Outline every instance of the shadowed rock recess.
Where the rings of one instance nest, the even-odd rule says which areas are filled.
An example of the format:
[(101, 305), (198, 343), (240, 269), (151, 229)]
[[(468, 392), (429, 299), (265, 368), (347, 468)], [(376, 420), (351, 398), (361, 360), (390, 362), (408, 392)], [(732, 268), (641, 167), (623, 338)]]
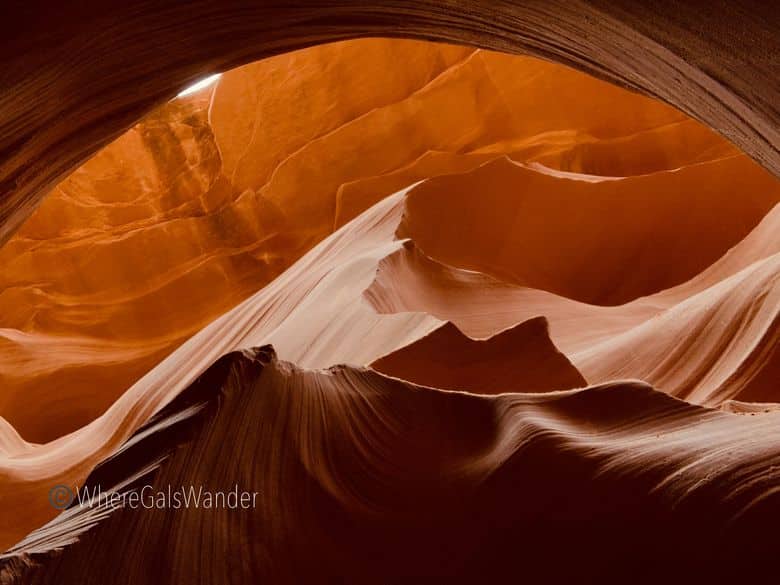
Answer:
[[(760, 575), (774, 561), (774, 544), (750, 537), (771, 530), (776, 520), (776, 505), (766, 491), (780, 479), (777, 470), (762, 474), (765, 457), (780, 457), (780, 432), (776, 415), (752, 418), (690, 406), (638, 382), (619, 382), (573, 391), (491, 397), (419, 387), (363, 369), (340, 366), (324, 371), (307, 371), (278, 360), (270, 347), (225, 355), (138, 434), (139, 441), (96, 469), (85, 484), (115, 485), (184, 441), (147, 479), (156, 491), (184, 483), (215, 489), (251, 485), (261, 493), (255, 509), (120, 509), (62, 551), (6, 560), (3, 579), (33, 584), (70, 582), (77, 574), (83, 583), (212, 583), (270, 581), (280, 583), (342, 583), (395, 582), (431, 578), (457, 582), (528, 579), (538, 582), (656, 582), (670, 572), (708, 579)], [(30, 536), (19, 548), (54, 545), (81, 529), (93, 510), (75, 509)], [(182, 422), (176, 415), (201, 407)]]
[[(780, 237), (778, 17), (766, 3), (574, 2), (272, 2), (130, 2), (114, 6), (88, 0), (66, 11), (37, 0), (4, 5), (0, 31), (0, 442), (0, 584), (457, 583), (776, 583), (776, 545), (770, 535), (780, 520)], [(245, 505), (176, 504), (128, 505), (131, 497), (189, 491), (246, 494)], [(187, 85), (213, 71), (223, 72), (215, 84), (177, 96)], [(88, 502), (54, 497), (98, 492), (106, 497)]]
[(12, 0), (4, 4), (0, 33), (3, 37), (0, 106), (0, 241), (9, 238), (55, 183), (151, 109), (203, 75), (309, 45), (348, 38), (389, 35), (467, 44), (512, 53), (524, 53), (567, 64), (618, 84), (665, 100), (717, 130), (777, 175), (780, 171), (778, 136), (780, 95), (777, 30), (780, 16), (771, 4), (760, 0), (678, 1), (582, 0), (467, 2), (460, 0), (390, 0), (375, 4), (359, 0), (304, 0), (300, 2), (239, 0), (214, 1), (142, 0), (115, 5), (96, 0), (86, 0), (64, 14), (52, 0)]

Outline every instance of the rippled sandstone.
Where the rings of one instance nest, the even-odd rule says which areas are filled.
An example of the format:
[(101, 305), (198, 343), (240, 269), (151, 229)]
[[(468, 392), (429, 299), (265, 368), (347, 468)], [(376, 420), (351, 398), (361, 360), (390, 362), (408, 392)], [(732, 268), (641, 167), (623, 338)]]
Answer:
[[(515, 578), (518, 564), (538, 582), (585, 580), (622, 582), (660, 557), (678, 579), (719, 578), (750, 556), (740, 575), (762, 583), (772, 567), (772, 545), (752, 540), (779, 519), (777, 420), (780, 324), (778, 180), (711, 131), (667, 106), (556, 65), (469, 48), (375, 39), (326, 45), (265, 60), (225, 74), (215, 87), (167, 103), (65, 180), (2, 250), (0, 348), (0, 521), (0, 582), (226, 582), (256, 579), (295, 583), (331, 578), (350, 583), (446, 578), (454, 582)], [(58, 515), (46, 497), (51, 486), (109, 485), (122, 492), (145, 480), (161, 486), (174, 480), (226, 488), (240, 483), (261, 493), (260, 506), (249, 514), (71, 508)]]
[[(771, 176), (715, 134), (671, 108), (562, 67), (527, 58), (458, 47), (406, 41), (366, 40), (317, 47), (255, 63), (225, 74), (215, 87), (167, 103), (61, 183), (36, 213), (0, 251), (0, 381), (4, 386), (0, 412), (26, 439), (41, 443), (78, 428), (103, 412), (132, 383), (196, 331), (270, 281), (318, 241), (374, 203), (415, 181), (445, 173), (467, 171), (501, 155), (563, 171), (608, 176), (650, 175), (636, 180), (649, 203), (657, 190), (681, 206), (689, 188), (712, 208), (708, 225), (737, 210), (741, 217), (715, 230), (723, 232), (708, 248), (688, 254), (677, 275), (633, 288), (674, 284), (715, 259), (756, 223), (778, 190)], [(536, 201), (549, 200), (546, 184), (523, 186)], [(625, 283), (605, 300), (615, 303), (635, 293)], [(593, 278), (588, 286), (615, 287), (609, 280)], [(584, 300), (597, 300), (597, 291), (585, 293)], [(620, 266), (606, 262), (618, 279)], [(684, 166), (684, 172), (657, 175)], [(656, 265), (645, 268), (656, 279)], [(709, 172), (713, 179), (696, 186)], [(696, 163), (712, 165), (697, 172)]]

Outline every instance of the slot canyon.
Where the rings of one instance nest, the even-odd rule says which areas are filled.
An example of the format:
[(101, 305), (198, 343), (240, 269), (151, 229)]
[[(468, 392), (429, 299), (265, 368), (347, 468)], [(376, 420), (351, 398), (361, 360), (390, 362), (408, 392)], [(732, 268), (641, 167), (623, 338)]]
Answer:
[[(120, 6), (86, 0), (68, 11), (44, 0), (3, 7), (0, 83), (0, 584), (459, 583), (775, 583), (777, 548), (773, 535), (780, 513), (780, 19), (766, 3), (591, 0), (540, 2), (359, 2), (137, 1)], [(189, 488), (210, 493), (245, 492), (251, 505), (172, 505), (171, 493)], [(155, 505), (142, 494), (168, 494)]]

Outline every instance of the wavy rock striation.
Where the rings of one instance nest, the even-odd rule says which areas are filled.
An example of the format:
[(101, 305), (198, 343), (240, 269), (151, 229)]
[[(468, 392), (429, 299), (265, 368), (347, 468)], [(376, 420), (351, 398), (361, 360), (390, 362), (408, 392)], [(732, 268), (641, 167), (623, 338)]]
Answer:
[[(223, 583), (269, 580), (278, 583), (409, 581), (432, 577), (462, 584), (511, 579), (520, 574), (542, 584), (576, 580), (650, 583), (673, 573), (674, 580), (740, 578), (763, 584), (774, 561), (774, 545), (767, 540), (749, 538), (773, 527), (780, 504), (776, 492), (780, 454), (777, 413), (748, 417), (691, 406), (634, 381), (563, 392), (485, 396), (441, 391), (412, 385), (366, 370), (343, 367), (311, 372), (277, 360), (270, 348), (226, 355), (174, 401), (135, 443), (92, 474), (90, 482), (118, 481), (117, 471), (136, 472), (183, 440), (148, 481), (156, 493), (170, 485), (201, 485), (214, 492), (252, 485), (259, 497), (253, 509), (120, 509), (61, 552), (40, 553), (40, 549), (73, 537), (93, 509), (75, 508), (29, 537), (12, 552), (33, 554), (5, 560), (0, 575), (9, 583)], [(169, 422), (184, 411), (191, 418)]]
[[(767, 8), (734, 2), (706, 12), (661, 1), (650, 8), (608, 1), (479, 5), (391, 2), (381, 8), (331, 3), (314, 18), (298, 5), (191, 2), (183, 20), (181, 4), (139, 2), (109, 11), (88, 0), (63, 19), (78, 22), (49, 38), (5, 34), (4, 91), (0, 98), (0, 385), (0, 583), (319, 583), (512, 582), (522, 577), (536, 583), (774, 582), (775, 547), (767, 535), (780, 517), (780, 385), (780, 190), (776, 178), (702, 125), (667, 106), (549, 63), (467, 47), (377, 39), (322, 45), (227, 72), (215, 87), (163, 105), (66, 179), (11, 240), (5, 240), (57, 179), (207, 65), (216, 67), (327, 40), (380, 32), (394, 22), (395, 34), (456, 40), (556, 58), (668, 100), (716, 127), (770, 169), (777, 171), (774, 63), (760, 57), (777, 44)], [(247, 490), (253, 505), (233, 508), (51, 506), (52, 486), (105, 488), (115, 495), (135, 494), (147, 483), (155, 489)], [(51, 14), (37, 2), (21, 10), (17, 29), (50, 23)], [(728, 60), (712, 52), (729, 41)]]
[(451, 323), (447, 323), (424, 337), (373, 362), (370, 367), (386, 374), (419, 384), (435, 388), (467, 391), (479, 394), (496, 394), (509, 391), (513, 388), (522, 388), (524, 392), (545, 392), (586, 386), (586, 380), (550, 340), (547, 320), (543, 317), (531, 319), (486, 340), (475, 340), (466, 336)]
[[(498, 199), (524, 193), (540, 217), (516, 224), (528, 234), (520, 244), (535, 247), (512, 261), (528, 263), (527, 276), (540, 286), (574, 292), (574, 296), (614, 303), (646, 289), (687, 279), (750, 230), (777, 195), (774, 178), (707, 128), (664, 104), (601, 82), (576, 71), (534, 59), (448, 45), (384, 39), (373, 39), (319, 46), (265, 60), (225, 73), (215, 87), (166, 103), (60, 183), (34, 215), (0, 251), (0, 413), (29, 441), (46, 442), (83, 426), (105, 411), (121, 393), (189, 337), (267, 284), (320, 240), (383, 198), (422, 179), (474, 169), (502, 155), (569, 173), (630, 178), (618, 183), (588, 185), (533, 173), (487, 171), (498, 189), (475, 198), (498, 208)], [(586, 278), (570, 271), (575, 260), (590, 252), (606, 256), (612, 238), (626, 237), (621, 258), (604, 265), (612, 277)], [(554, 191), (558, 205), (592, 199), (590, 223), (552, 222)], [(621, 227), (595, 232), (604, 205), (616, 207), (629, 190), (639, 200), (623, 207)], [(543, 242), (548, 226), (558, 230), (591, 229), (592, 244), (565, 237)], [(626, 264), (642, 253), (644, 272), (618, 286)], [(685, 259), (669, 266), (659, 247), (673, 252), (674, 247), (689, 246)], [(535, 266), (553, 254), (559, 259), (557, 271), (548, 278)], [(462, 206), (475, 195), (473, 182), (456, 198)], [(689, 229), (713, 231), (711, 237), (686, 238)], [(642, 223), (660, 197), (656, 223)], [(414, 212), (427, 222), (436, 208)], [(644, 239), (653, 228), (662, 233)]]
[[(408, 271), (402, 278), (391, 278), (396, 291), (412, 292), (411, 299), (424, 301), (423, 307), (397, 306), (376, 311), (379, 283), (387, 281), (387, 268), (416, 248), (395, 237), (409, 213), (405, 205), (425, 184), (383, 200), (319, 244), (270, 284), (196, 334), (132, 386), (102, 416), (74, 432), (43, 445), (28, 444), (9, 427), (0, 461), (4, 479), (2, 493), (9, 509), (25, 510), (23, 515), (7, 514), (0, 525), (0, 534), (8, 546), (55, 515), (45, 496), (50, 485), (80, 485), (91, 470), (118, 449), (136, 430), (225, 353), (272, 342), (283, 359), (314, 369), (340, 363), (366, 365), (386, 356), (392, 366), (392, 353), (421, 339), (416, 348), (425, 350), (425, 336), (441, 329), (445, 319), (457, 324), (465, 315), (463, 329), (469, 335), (469, 322), (483, 321), (482, 334), (471, 337), (484, 339), (538, 315), (539, 304), (514, 304), (513, 294), (540, 295), (548, 301), (545, 314), (550, 315), (550, 338), (537, 348), (536, 365), (542, 365), (541, 355), (564, 364), (558, 375), (568, 371), (571, 386), (582, 386), (581, 378), (574, 370), (592, 348), (622, 339), (631, 328), (641, 332), (664, 319), (664, 302), (680, 297), (671, 311), (693, 304), (692, 319), (697, 319), (698, 305), (691, 302), (697, 295), (746, 290), (733, 280), (749, 270), (766, 270), (767, 280), (756, 282), (757, 292), (735, 297), (765, 304), (760, 313), (726, 298), (724, 307), (737, 316), (731, 321), (714, 320), (715, 327), (688, 337), (685, 325), (670, 333), (661, 328), (654, 343), (639, 346), (651, 355), (634, 365), (630, 359), (615, 362), (655, 372), (686, 372), (688, 384), (696, 384), (713, 405), (720, 399), (739, 397), (739, 382), (727, 392), (711, 382), (723, 379), (723, 372), (733, 371), (727, 380), (766, 380), (763, 399), (776, 401), (775, 360), (777, 303), (768, 302), (776, 295), (777, 255), (766, 256), (778, 247), (777, 231), (772, 229), (776, 214), (769, 215), (742, 244), (691, 282), (659, 295), (659, 299), (640, 299), (637, 311), (630, 304), (618, 307), (593, 306), (496, 281), (485, 274), (438, 265), (438, 270)], [(460, 341), (473, 357), (479, 355), (489, 363), (510, 367), (501, 385), (512, 383), (512, 368), (522, 369), (522, 362), (509, 363), (504, 341), (513, 336), (518, 354), (522, 351), (522, 332), (534, 326), (525, 324), (508, 333), (480, 342)], [(714, 343), (726, 335), (744, 340), (743, 346), (751, 349), (745, 358), (736, 346), (733, 352), (701, 352), (698, 362), (668, 360), (670, 349), (681, 343)], [(559, 325), (572, 317), (572, 304), (581, 314), (575, 318), (600, 323), (600, 313), (607, 313), (600, 338), (594, 337), (592, 327), (580, 327), (591, 336), (585, 350), (568, 353), (566, 335), (556, 338)], [(412, 366), (399, 374), (414, 378), (435, 373)], [(452, 290), (452, 298), (442, 303), (448, 314), (424, 303), (442, 302), (441, 293)], [(462, 292), (439, 278), (442, 274), (466, 287)], [(527, 370), (522, 377), (533, 390), (539, 387)], [(509, 325), (489, 331), (501, 319), (510, 319)], [(420, 283), (419, 275), (431, 276), (432, 285)], [(571, 360), (571, 364), (554, 349), (557, 344)], [(670, 393), (681, 393), (677, 386), (660, 388)], [(583, 366), (582, 375), (590, 383), (591, 372)], [(486, 378), (482, 390), (494, 391)], [(747, 329), (742, 324), (748, 317), (754, 324)], [(474, 311), (481, 301), (489, 310)], [(415, 353), (415, 346), (395, 356)], [(665, 370), (658, 367), (659, 362), (677, 369)], [(547, 385), (554, 380), (541, 370)], [(555, 387), (561, 388), (564, 380), (556, 378)], [(695, 363), (693, 375), (684, 370)], [(679, 327), (679, 316), (669, 320)], [(611, 348), (604, 359), (618, 352)]]
[(48, 0), (6, 4), (0, 32), (3, 39), (0, 111), (0, 242), (7, 240), (56, 183), (152, 109), (204, 75), (309, 45), (355, 37), (391, 35), (461, 43), (512, 53), (525, 53), (566, 64), (665, 101), (716, 129), (777, 175), (780, 164), (778, 145), (778, 15), (771, 5), (759, 0), (720, 2), (714, 10), (710, 3), (663, 0), (651, 4), (620, 0), (557, 0), (550, 2), (465, 3), (461, 0), (435, 0), (422, 5), (412, 0), (392, 0), (373, 5), (361, 0), (340, 0), (324, 4), (318, 0), (307, 0), (293, 5), (277, 0), (261, 4), (248, 0), (177, 2), (173, 0), (142, 0), (117, 7), (90, 0), (63, 14)]
[(487, 338), (521, 321), (544, 315), (550, 321), (550, 338), (591, 384), (624, 378), (641, 379), (670, 394), (696, 403), (716, 406), (726, 399), (773, 401), (780, 391), (777, 378), (779, 333), (778, 266), (780, 250), (780, 206), (776, 206), (748, 236), (707, 269), (684, 284), (615, 307), (591, 305), (544, 291), (498, 280), (493, 276), (436, 262), (411, 242), (381, 262), (374, 281), (364, 296), (378, 312), (423, 311), (452, 322), (470, 337)]

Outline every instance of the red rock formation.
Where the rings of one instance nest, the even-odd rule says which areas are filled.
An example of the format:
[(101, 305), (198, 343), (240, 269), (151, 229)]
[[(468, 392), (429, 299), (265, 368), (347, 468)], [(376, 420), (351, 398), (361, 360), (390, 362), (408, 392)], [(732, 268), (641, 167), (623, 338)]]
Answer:
[(75, 507), (30, 537), (12, 551), (33, 553), (32, 559), (15, 556), (3, 563), (0, 574), (7, 582), (41, 583), (220, 583), (258, 580), (279, 583), (413, 581), (442, 577), (453, 583), (512, 582), (519, 572), (538, 583), (591, 582), (640, 582), (741, 579), (764, 584), (773, 572), (776, 548), (770, 540), (749, 537), (772, 529), (778, 510), (777, 484), (780, 435), (777, 412), (750, 417), (696, 407), (671, 398), (639, 382), (623, 382), (564, 392), (486, 396), (417, 387), (367, 370), (345, 367), (310, 372), (277, 360), (269, 348), (226, 355), (174, 401), (131, 446), (94, 472), (91, 485), (115, 485), (183, 442), (147, 482), (151, 493), (167, 492), (168, 486), (195, 485), (210, 491), (248, 489), (257, 492), (257, 505), (251, 509), (126, 508), (118, 510), (59, 554), (34, 552), (71, 540), (100, 510)]
[[(9, 430), (1, 465), (5, 476), (4, 493), (25, 511), (23, 518), (8, 515), (0, 525), (0, 534), (9, 545), (55, 513), (43, 495), (51, 485), (80, 485), (91, 469), (121, 446), (140, 425), (190, 384), (221, 356), (233, 350), (273, 343), (282, 358), (312, 369), (340, 363), (369, 364), (441, 327), (442, 321), (420, 310), (440, 316), (439, 310), (395, 305), (392, 312), (376, 313), (363, 295), (376, 296), (374, 277), (383, 277), (383, 267), (403, 246), (395, 237), (404, 216), (406, 195), (403, 191), (380, 202), (315, 247), (278, 278), (195, 335), (125, 392), (106, 412), (90, 424), (45, 445), (35, 446), (25, 442)], [(651, 317), (676, 300), (670, 311), (678, 311), (698, 295), (741, 289), (730, 284), (747, 270), (772, 269), (777, 276), (777, 230), (772, 229), (775, 213), (735, 250), (695, 280), (659, 295), (659, 299), (640, 299), (636, 310), (631, 304), (619, 307), (597, 307), (562, 299), (548, 306), (552, 340), (566, 352), (567, 336), (556, 337), (556, 321), (571, 318), (566, 302), (582, 307), (580, 321), (589, 318), (599, 324), (600, 312), (607, 313), (600, 338), (585, 328), (591, 337), (578, 353), (570, 353), (575, 366), (595, 348), (627, 337), (633, 341), (632, 328), (641, 332), (658, 320)], [(726, 370), (751, 366), (753, 377), (767, 366), (766, 355), (776, 344), (777, 304), (764, 301), (775, 290), (770, 280), (755, 282), (765, 292), (750, 292), (745, 297), (766, 305), (758, 314), (726, 299), (723, 306), (743, 316), (719, 326), (706, 340), (718, 344), (719, 335), (737, 335), (751, 346), (763, 348), (763, 359), (750, 361), (737, 349), (716, 354), (704, 351), (693, 375), (677, 379), (700, 386), (705, 395), (723, 399), (739, 395), (708, 384)], [(658, 343), (641, 348), (650, 354), (636, 365), (656, 372), (658, 360), (667, 360), (669, 347), (684, 341), (701, 341), (698, 330), (686, 337), (685, 322), (672, 320), (684, 333), (659, 331)], [(530, 304), (525, 315), (503, 296), (488, 298), (488, 306), (520, 323), (535, 315), (539, 305)], [(475, 318), (467, 297), (464, 309), (456, 297), (444, 303), (453, 313), (446, 318), (458, 323), (463, 315)], [(749, 316), (757, 328), (770, 326), (769, 335), (756, 335), (753, 327), (744, 330), (734, 327)], [(500, 344), (485, 344), (488, 359), (501, 360)], [(478, 298), (493, 291), (480, 285), (471, 289), (470, 294)], [(484, 283), (491, 277), (468, 271), (472, 282)], [(488, 327), (497, 322), (490, 311), (482, 312)], [(397, 280), (403, 290), (415, 291), (410, 281)], [(698, 310), (710, 307), (706, 300), (689, 315), (696, 321)], [(419, 298), (435, 298), (437, 286)], [(604, 361), (617, 354), (612, 351), (603, 353)], [(662, 389), (675, 394), (679, 389), (674, 386)], [(432, 270), (433, 283), (443, 283)], [(592, 383), (588, 369), (582, 369), (586, 379)], [(613, 363), (632, 365), (618, 357)], [(529, 291), (535, 294), (552, 296), (544, 291)], [(458, 291), (455, 287), (445, 286), (443, 290)], [(671, 362), (685, 367), (688, 362)]]
[[(519, 573), (534, 582), (772, 581), (775, 550), (764, 534), (780, 519), (780, 437), (777, 418), (780, 329), (780, 188), (775, 177), (709, 130), (667, 106), (549, 63), (463, 47), (374, 39), (326, 45), (275, 57), (226, 74), (216, 86), (164, 105), (66, 179), (0, 252), (0, 551), (0, 583), (130, 583), (514, 581)], [(379, 11), (325, 9), (318, 20), (271, 5), (245, 11), (240, 0), (211, 8), (213, 36), (197, 32), (205, 3), (194, 2), (185, 22), (166, 25), (181, 5), (90, 10), (92, 0), (73, 13), (84, 20), (6, 68), (12, 90), (0, 99), (0, 239), (9, 235), (52, 182), (203, 66), (209, 49), (215, 66), (344, 35), (364, 34), (410, 6), (394, 2)], [(595, 1), (573, 5), (496, 5), (475, 44), (532, 49), (664, 97), (716, 126), (769, 168), (777, 170), (775, 113), (757, 76), (776, 71), (736, 41), (730, 59), (711, 59), (710, 48), (735, 32), (725, 27), (698, 30), (694, 13), (677, 5), (667, 13), (666, 29), (641, 21), (646, 9)], [(51, 487), (98, 486), (129, 494), (147, 482), (157, 489), (198, 485), (222, 492), (239, 485), (259, 498), (251, 509), (110, 509), (99, 506), (52, 507)], [(462, 39), (484, 6), (425, 27), (446, 2), (417, 8), (396, 33)], [(84, 59), (60, 77), (61, 57), (100, 24), (91, 49), (99, 49), (120, 15), (127, 15), (127, 51)], [(142, 47), (164, 49), (171, 34), (186, 57), (138, 59)], [(259, 16), (290, 14), (258, 45)], [(735, 31), (763, 15), (728, 7)], [(136, 59), (103, 80), (90, 77), (130, 55)], [(764, 25), (754, 25), (754, 47), (772, 47)], [(242, 51), (220, 36), (249, 30)], [(7, 35), (12, 53), (35, 40)], [(166, 31), (137, 40), (150, 22)], [(136, 96), (119, 90), (142, 78)]]
[[(649, 175), (621, 182), (614, 199), (638, 183), (648, 206), (659, 191), (682, 211), (690, 187), (700, 180), (691, 221), (716, 227), (716, 234), (669, 268), (638, 229), (639, 215), (623, 227), (655, 262), (644, 270), (657, 278), (656, 290), (691, 276), (751, 229), (777, 195), (773, 178), (742, 155), (721, 163), (736, 150), (704, 127), (671, 108), (565, 68), (532, 59), (452, 46), (376, 39), (322, 46), (258, 62), (225, 74), (214, 88), (167, 103), (63, 181), (11, 241), (0, 250), (0, 303), (0, 412), (28, 441), (45, 442), (85, 425), (107, 409), (120, 394), (187, 338), (269, 282), (318, 241), (386, 196), (423, 178), (472, 169), (504, 153), (521, 161), (541, 161), (558, 170), (610, 176)], [(646, 287), (641, 275), (617, 287), (621, 264), (604, 263), (613, 278), (588, 279), (589, 297), (610, 295), (613, 302)], [(521, 184), (521, 178), (507, 177), (505, 191), (528, 190), (528, 197), (542, 202), (531, 190), (578, 183), (532, 175), (543, 183)], [(665, 244), (682, 244), (683, 233), (663, 215)], [(602, 252), (611, 243), (606, 232), (596, 244)], [(592, 208), (595, 214), (611, 197), (605, 193)], [(721, 223), (721, 214), (734, 215), (734, 222)], [(379, 83), (371, 81), (378, 70), (386, 72)], [(537, 248), (545, 234), (536, 230)], [(726, 196), (739, 188), (740, 199)], [(632, 258), (627, 247), (622, 262)]]
[(617, 305), (675, 286), (695, 276), (748, 234), (760, 220), (780, 199), (780, 184), (770, 175), (748, 173), (753, 163), (742, 156), (691, 165), (676, 170), (619, 178), (590, 177), (517, 164), (505, 159), (489, 163), (472, 173), (438, 178), (421, 185), (409, 199), (401, 235), (411, 237), (426, 254), (449, 265), (485, 272), (507, 282), (547, 291), (590, 304)]
[(467, 391), (479, 394), (497, 394), (519, 388), (526, 392), (546, 392), (587, 386), (586, 381), (564, 355), (560, 353), (549, 338), (547, 320), (541, 316), (524, 322), (487, 340), (471, 340), (450, 323), (435, 330), (419, 340), (373, 362), (370, 367), (386, 374), (419, 384), (435, 388)]
[(637, 378), (650, 382), (663, 391), (697, 403), (715, 406), (729, 398), (770, 401), (777, 395), (778, 339), (777, 261), (780, 250), (780, 208), (778, 204), (746, 238), (701, 274), (682, 285), (615, 307), (589, 305), (543, 291), (503, 282), (484, 274), (443, 265), (424, 255), (410, 242), (380, 263), (376, 278), (364, 295), (379, 312), (423, 311), (454, 323), (471, 337), (487, 338), (521, 321), (545, 314), (549, 320), (551, 340), (563, 351), (591, 384), (624, 378)]
[(51, 0), (7, 3), (1, 29), (3, 64), (0, 101), (0, 241), (5, 241), (37, 206), (43, 196), (63, 177), (152, 109), (200, 77), (268, 56), (322, 42), (386, 34), (464, 43), (507, 52), (527, 53), (570, 65), (666, 101), (717, 129), (776, 174), (780, 168), (778, 149), (778, 62), (777, 12), (762, 0), (721, 1), (715, 10), (709, 3), (663, 0), (650, 4), (621, 0), (556, 0), (549, 2), (464, 3), (460, 0), (435, 0), (422, 6), (411, 0), (393, 0), (373, 6), (362, 0), (342, 0), (324, 5), (317, 0), (307, 0), (294, 6), (278, 1), (231, 0), (217, 4), (210, 0), (195, 0), (184, 5), (174, 0), (141, 0), (120, 7), (89, 0), (64, 14)]

